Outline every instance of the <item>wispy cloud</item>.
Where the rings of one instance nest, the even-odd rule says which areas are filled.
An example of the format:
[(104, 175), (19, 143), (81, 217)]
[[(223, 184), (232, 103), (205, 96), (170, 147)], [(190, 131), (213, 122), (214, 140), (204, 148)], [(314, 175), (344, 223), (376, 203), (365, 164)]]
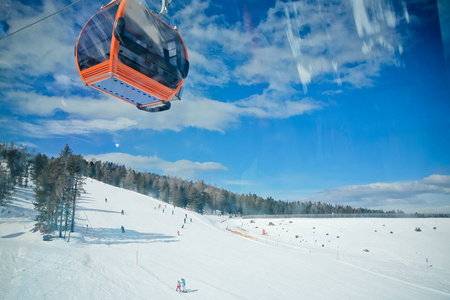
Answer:
[[(241, 117), (246, 116), (261, 118), (287, 118), (294, 115), (300, 115), (322, 109), (323, 103), (307, 98), (300, 101), (289, 101), (273, 100), (273, 94), (258, 95), (233, 103), (227, 103), (201, 97), (196, 97), (187, 91), (185, 100), (175, 103), (169, 112), (154, 114), (138, 111), (135, 107), (113, 98), (104, 96), (98, 99), (87, 97), (80, 97), (48, 96), (31, 92), (12, 91), (6, 93), (8, 98), (15, 99), (15, 106), (8, 107), (17, 115), (28, 116), (40, 116), (36, 121), (22, 121), (13, 119), (5, 124), (12, 131), (20, 132), (25, 135), (43, 137), (57, 135), (88, 135), (94, 133), (112, 133), (116, 131), (137, 130), (168, 130), (179, 131), (187, 127), (192, 127), (222, 132), (229, 128), (238, 124)], [(53, 119), (53, 115), (58, 112), (64, 112), (68, 114), (68, 118), (59, 120)], [(0, 105), (10, 106), (10, 101), (0, 100)]]
[(419, 180), (406, 182), (375, 183), (364, 185), (353, 185), (340, 187), (333, 189), (326, 190), (319, 194), (301, 199), (304, 201), (321, 201), (331, 203), (351, 205), (357, 207), (380, 208), (413, 210), (417, 206), (443, 207), (450, 205), (450, 176), (434, 174)]
[(258, 185), (255, 182), (243, 180), (226, 180), (225, 183), (229, 185), (246, 186), (253, 186)]
[(30, 142), (23, 142), (19, 141), (14, 144), (22, 146), (29, 148), (27, 149), (37, 149), (38, 147), (39, 146), (35, 144)]
[(87, 161), (92, 159), (113, 162), (122, 165), (124, 165), (128, 168), (145, 171), (160, 170), (164, 175), (168, 175), (185, 179), (194, 179), (198, 178), (198, 175), (203, 173), (220, 172), (227, 171), (228, 169), (220, 163), (212, 162), (195, 162), (187, 160), (180, 160), (173, 162), (167, 161), (155, 156), (142, 156), (140, 155), (136, 156), (124, 153), (104, 153), (106, 154), (88, 155), (84, 156)]
[(261, 95), (256, 95), (252, 96), (247, 99), (239, 101), (235, 104), (242, 108), (241, 114), (260, 118), (283, 119), (298, 115), (302, 115), (306, 113), (310, 113), (321, 109), (326, 105), (323, 103), (310, 98), (304, 98), (299, 101), (293, 101), (288, 99), (282, 100), (277, 99), (279, 95), (275, 92), (270, 93), (266, 92)]
[(357, 87), (372, 85), (372, 77), (378, 76), (382, 65), (392, 65), (397, 64), (398, 56), (403, 52), (401, 31), (397, 28), (410, 22), (405, 3), (397, 8), (389, 0), (361, 1), (351, 1), (332, 2), (298, 1), (279, 4), (284, 10), (286, 33), (292, 53), (296, 61), (298, 75), (306, 91), (308, 85), (313, 83), (315, 79), (330, 75), (334, 82), (339, 85), (347, 83)]
[[(209, 1), (195, 1), (178, 13), (177, 18), (182, 26), (180, 30), (185, 37), (189, 50), (193, 51), (192, 62), (193, 77), (189, 79), (192, 84), (204, 83), (205, 73), (210, 74), (209, 84), (221, 86), (232, 80), (244, 85), (259, 83), (267, 83), (270, 90), (283, 90), (300, 82), (305, 86), (325, 79), (339, 85), (345, 83), (360, 87), (371, 85), (374, 76), (378, 76), (380, 70), (383, 65), (393, 65), (397, 63), (398, 57), (403, 51), (401, 32), (409, 21), (409, 15), (405, 4), (394, 6), (390, 0), (321, 2), (315, 1), (276, 1), (274, 7), (268, 11), (267, 18), (253, 27), (246, 26), (245, 21), (230, 25), (221, 20), (221, 16), (207, 16), (205, 12), (209, 7)], [(235, 64), (227, 63), (232, 57)], [(205, 43), (213, 47), (204, 47)]]

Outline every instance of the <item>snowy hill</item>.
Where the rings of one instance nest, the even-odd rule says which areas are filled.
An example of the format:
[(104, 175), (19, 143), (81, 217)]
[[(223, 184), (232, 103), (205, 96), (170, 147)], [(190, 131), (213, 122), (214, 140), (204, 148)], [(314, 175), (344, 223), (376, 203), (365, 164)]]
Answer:
[[(31, 233), (35, 215), (32, 204), (33, 192), (29, 189), (18, 189), (12, 206), (0, 209), (0, 299), (382, 299), (450, 299), (450, 219), (246, 219), (199, 215), (183, 209), (173, 207), (159, 200), (110, 186), (88, 178), (85, 187), (86, 192), (78, 203), (75, 232), (71, 234), (70, 242), (57, 238), (50, 242), (44, 242), (40, 233)], [(177, 281), (182, 277), (186, 279), (187, 294), (175, 292)], [(422, 232), (415, 232), (415, 227), (420, 227)], [(123, 225), (126, 233), (120, 232)]]

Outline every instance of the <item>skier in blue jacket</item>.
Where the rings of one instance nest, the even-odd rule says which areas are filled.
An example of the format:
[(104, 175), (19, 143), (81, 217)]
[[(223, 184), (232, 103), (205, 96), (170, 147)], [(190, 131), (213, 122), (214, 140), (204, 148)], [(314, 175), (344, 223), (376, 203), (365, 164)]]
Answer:
[(181, 280), (182, 292), (186, 292), (185, 285), (185, 281), (182, 277)]

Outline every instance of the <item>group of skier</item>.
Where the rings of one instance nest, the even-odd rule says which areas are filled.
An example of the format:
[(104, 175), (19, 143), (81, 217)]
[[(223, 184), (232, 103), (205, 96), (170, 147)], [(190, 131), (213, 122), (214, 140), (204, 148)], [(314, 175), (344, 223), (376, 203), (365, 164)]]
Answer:
[[(182, 229), (184, 229), (184, 225), (185, 224), (187, 223), (187, 218), (188, 220), (187, 212), (184, 217), (184, 223), (183, 225), (182, 223)], [(122, 225), (121, 228), (122, 233), (125, 233), (124, 227)], [(121, 214), (124, 215), (124, 210), (121, 210)], [(161, 204), (160, 203), (158, 207), (159, 209), (161, 208)], [(180, 233), (181, 232), (177, 231), (177, 234), (180, 235)], [(174, 210), (172, 210), (172, 215), (174, 214)], [(105, 202), (107, 202), (107, 198), (105, 198)], [(190, 222), (192, 222), (192, 218), (190, 218)], [(163, 210), (163, 214), (164, 212), (164, 208), (163, 208), (162, 212)], [(175, 206), (174, 207), (175, 209)], [(156, 207), (155, 208), (156, 210)]]
[[(182, 277), (179, 281), (178, 279), (176, 291), (185, 293), (186, 291), (186, 285), (184, 277), (183, 279)], [(187, 216), (188, 218), (187, 214), (185, 214), (184, 223), (182, 226), (182, 228), (184, 228), (184, 224), (186, 224)], [(126, 233), (125, 232), (124, 226), (121, 226), (121, 229), (122, 233)], [(124, 215), (124, 210), (123, 211), (122, 209), (121, 214)], [(161, 204), (159, 204), (158, 208), (161, 208)], [(107, 202), (107, 198), (105, 198), (105, 202)], [(172, 216), (174, 212), (174, 210), (173, 209), (172, 212)], [(192, 222), (192, 218), (190, 218), (190, 222)], [(178, 235), (180, 235), (179, 232), (178, 230)], [(163, 211), (164, 213), (164, 208)], [(156, 207), (155, 208), (156, 210)]]
[[(181, 228), (184, 229), (185, 225), (187, 222), (188, 217), (187, 212), (184, 217), (184, 224), (182, 224)], [(192, 222), (192, 218), (190, 218), (190, 222)], [(178, 235), (180, 235), (179, 232), (180, 231), (177, 231)]]
[(184, 293), (186, 292), (185, 283), (185, 279), (181, 278), (182, 279), (177, 282), (177, 287), (176, 291), (179, 292), (184, 292)]

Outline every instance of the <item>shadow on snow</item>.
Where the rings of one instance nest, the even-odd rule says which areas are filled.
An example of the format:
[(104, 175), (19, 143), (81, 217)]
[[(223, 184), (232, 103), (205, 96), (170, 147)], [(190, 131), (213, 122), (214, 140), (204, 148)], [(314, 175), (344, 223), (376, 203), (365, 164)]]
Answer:
[[(75, 226), (75, 232), (81, 233), (81, 239), (85, 242), (91, 244), (123, 244), (140, 243), (144, 244), (146, 243), (165, 242), (163, 243), (177, 242), (176, 236), (172, 236), (156, 233), (146, 233), (140, 232), (133, 230), (129, 230), (125, 228), (125, 233), (122, 233), (120, 226), (117, 229), (113, 228), (86, 228), (79, 226)], [(73, 238), (78, 238), (74, 236)]]
[(94, 209), (81, 207), (77, 207), (77, 210), (80, 211), (94, 211), (99, 212), (106, 213), (121, 214), (121, 212), (112, 210)]
[(6, 218), (25, 217), (29, 219), (34, 221), (37, 214), (33, 207), (34, 193), (35, 192), (31, 190), (26, 188), (15, 187), (14, 194), (9, 204), (1, 207), (0, 212), (0, 218)]
[(34, 199), (35, 192), (34, 191), (32, 187), (15, 187), (14, 190), (14, 197), (17, 198), (23, 198), (27, 200)]
[(23, 232), (20, 232), (11, 234), (7, 235), (1, 237), (3, 238), (14, 238), (19, 236), (25, 233)]

